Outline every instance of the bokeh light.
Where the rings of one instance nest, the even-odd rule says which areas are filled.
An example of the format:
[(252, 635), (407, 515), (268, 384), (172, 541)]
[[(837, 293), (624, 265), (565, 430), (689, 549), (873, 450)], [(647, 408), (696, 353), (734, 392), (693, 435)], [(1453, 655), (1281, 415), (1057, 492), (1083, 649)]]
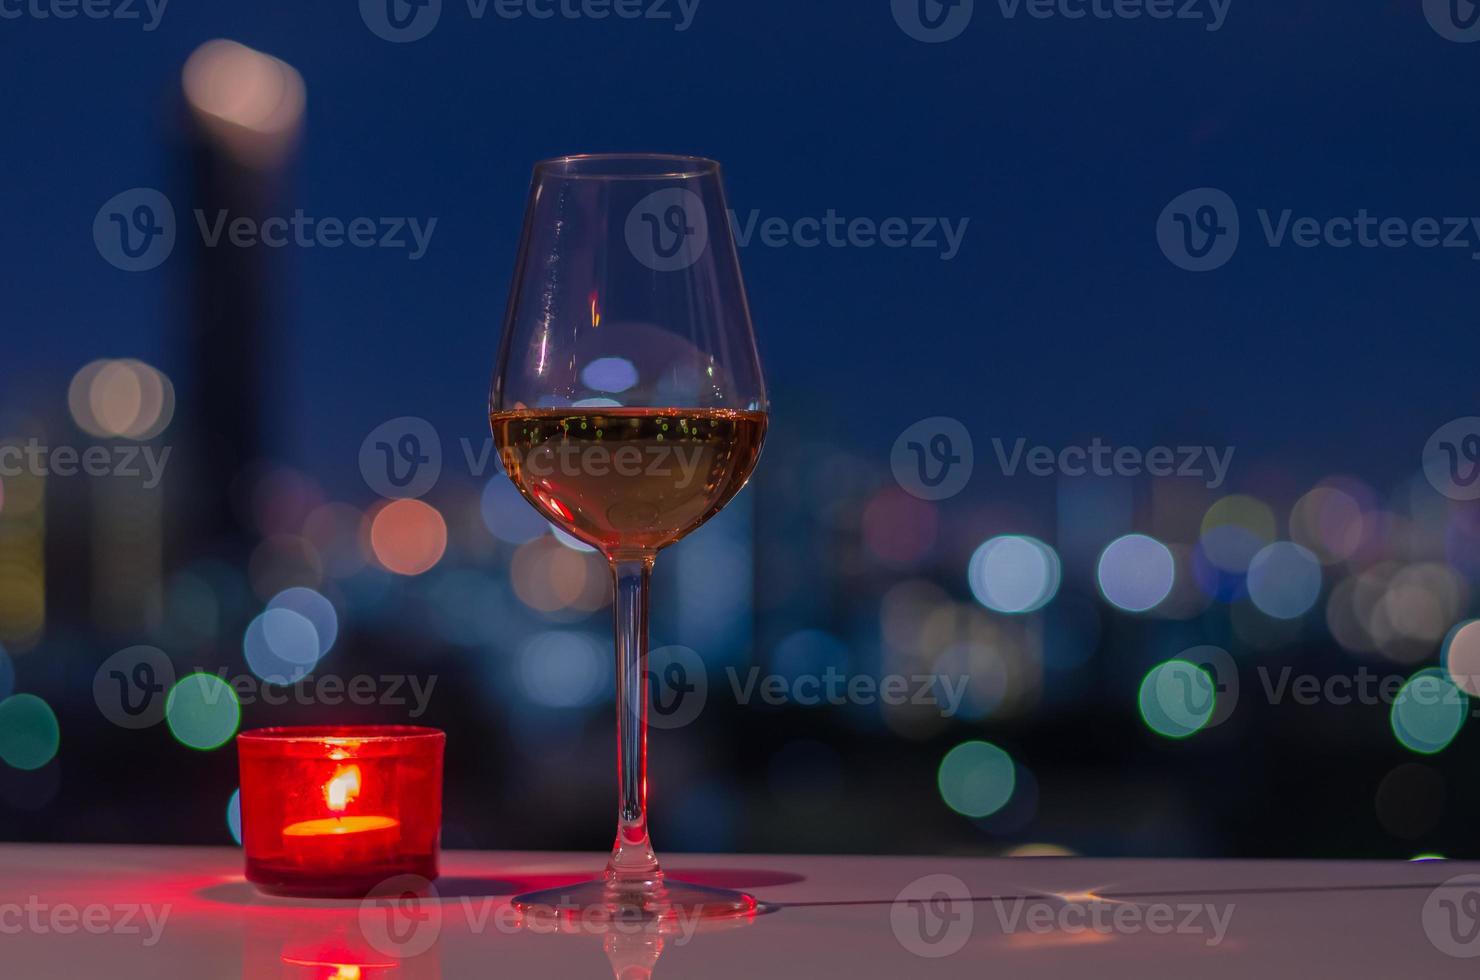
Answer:
[(979, 819), (1000, 811), (1011, 799), (1016, 783), (1015, 765), (1007, 752), (989, 742), (974, 740), (959, 744), (947, 753), (940, 764), (937, 778), (939, 791), (945, 803), (953, 810), (965, 816)]
[(993, 611), (1011, 614), (1029, 613), (1040, 609), (1053, 599), (1059, 587), (1062, 573), (1060, 560), (1052, 548), (1035, 538), (1019, 535), (1002, 535), (986, 541), (973, 553), (968, 566), (968, 584), (977, 601)]
[(611, 592), (610, 579), (601, 561), (595, 554), (575, 551), (558, 544), (552, 536), (546, 535), (519, 547), (515, 552), (510, 567), (510, 580), (516, 597), (530, 608), (555, 621), (572, 621), (602, 607), (609, 601)]
[(1361, 505), (1352, 495), (1337, 487), (1323, 485), (1316, 487), (1301, 497), (1292, 510), (1290, 520), (1291, 537), (1315, 555), (1324, 564), (1332, 564), (1352, 556), (1361, 547), (1364, 531), (1364, 517)]
[(1273, 541), (1276, 533), (1275, 517), (1269, 506), (1254, 498), (1242, 495), (1233, 495), (1216, 501), (1208, 510), (1202, 522), (1199, 544), (1203, 553), (1212, 564), (1222, 571), (1240, 573), (1245, 571), (1255, 554), (1265, 545)]
[(101, 359), (87, 364), (74, 375), (68, 389), (68, 407), (75, 423), (87, 433), (102, 438), (122, 437), (142, 441), (154, 438), (166, 429), (172, 420), (175, 408), (174, 386), (163, 373), (141, 361), (130, 359)]
[(1436, 754), (1448, 746), (1458, 734), (1468, 713), (1468, 696), (1454, 684), (1442, 669), (1426, 668), (1415, 673), (1400, 690), (1391, 707), (1391, 726), (1399, 742), (1413, 752), (1426, 755)]
[(281, 685), (292, 685), (313, 671), (320, 657), (321, 640), (314, 624), (302, 614), (286, 608), (269, 608), (252, 620), (243, 635), (243, 652), (248, 665), (254, 674), (265, 682)]
[(1278, 619), (1296, 619), (1311, 609), (1319, 597), (1322, 583), (1321, 563), (1312, 552), (1298, 544), (1290, 542), (1276, 542), (1260, 550), (1249, 564), (1247, 583), (1249, 598), (1261, 612)]
[(239, 787), (232, 793), (226, 808), (226, 818), (228, 830), (233, 840), (239, 847), (242, 842), (241, 793)]
[(489, 480), (482, 492), (480, 503), (480, 512), (484, 525), (495, 538), (506, 543), (520, 545), (538, 538), (546, 532), (548, 525), (544, 518), (522, 497), (514, 486), (506, 477), (499, 475)]
[(374, 514), (370, 529), (370, 542), (374, 556), (383, 567), (397, 574), (411, 576), (422, 574), (432, 568), (441, 560), (447, 545), (447, 526), (440, 512), (425, 502), (415, 499), (400, 499), (386, 502)]
[(297, 613), (311, 623), (317, 635), (319, 657), (327, 654), (336, 640), (339, 632), (339, 617), (334, 605), (321, 593), (306, 587), (293, 587), (278, 593), (268, 604), (268, 609), (285, 609)]
[(1480, 697), (1480, 620), (1469, 620), (1453, 628), (1445, 641), (1441, 660), (1453, 683), (1469, 695)]
[(306, 106), (306, 86), (298, 71), (283, 61), (233, 41), (217, 39), (202, 44), (188, 57), (182, 72), (182, 87), (187, 103), (225, 146), (244, 162), (260, 167), (273, 166), (296, 141)]
[(173, 736), (184, 746), (203, 751), (215, 750), (229, 741), (235, 733), (240, 722), (240, 704), (234, 691), (222, 678), (206, 673), (194, 673), (178, 680), (167, 697), (165, 711), (166, 721)]
[(1171, 592), (1175, 581), (1175, 560), (1170, 550), (1156, 539), (1140, 534), (1128, 534), (1110, 543), (1101, 554), (1097, 568), (1097, 579), (1101, 593), (1110, 603), (1123, 610), (1131, 612), (1145, 612), (1159, 605)]
[(1153, 667), (1143, 679), (1139, 692), (1139, 708), (1143, 720), (1152, 731), (1164, 737), (1178, 739), (1188, 737), (1205, 727), (1216, 709), (1216, 684), (1212, 676), (1201, 667), (1183, 659), (1173, 659)]
[(59, 746), (59, 727), (56, 716), (46, 701), (32, 694), (15, 694), (0, 702), (0, 759), (14, 768), (28, 771), (42, 768), (56, 756)]
[(911, 566), (927, 556), (937, 539), (939, 519), (935, 505), (928, 501), (921, 500), (896, 487), (882, 490), (864, 505), (861, 529), (865, 545), (871, 554), (884, 563), (897, 566)]
[(608, 689), (606, 666), (608, 658), (591, 637), (582, 633), (563, 631), (549, 631), (534, 635), (520, 650), (518, 664), (520, 689), (530, 701), (547, 707), (566, 708), (588, 705), (599, 699)]
[(598, 358), (590, 362), (581, 372), (581, 380), (586, 387), (596, 391), (612, 394), (625, 392), (638, 382), (638, 372), (634, 364), (628, 359), (614, 356)]

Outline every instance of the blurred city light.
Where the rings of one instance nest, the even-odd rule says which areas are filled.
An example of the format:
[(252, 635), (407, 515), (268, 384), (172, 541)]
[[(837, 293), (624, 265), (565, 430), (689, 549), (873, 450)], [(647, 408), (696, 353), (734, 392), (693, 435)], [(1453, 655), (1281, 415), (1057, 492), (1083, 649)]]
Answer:
[(253, 619), (243, 635), (243, 652), (248, 665), (254, 674), (265, 682), (281, 685), (291, 685), (311, 673), (319, 660), (321, 641), (314, 624), (302, 614), (287, 608), (270, 608)]
[(241, 161), (263, 168), (279, 163), (296, 142), (305, 111), (306, 91), (302, 76), (288, 64), (231, 40), (212, 40), (198, 47), (185, 62), (181, 82), (187, 102), (217, 139)]
[(1300, 545), (1289, 542), (1276, 542), (1261, 549), (1250, 562), (1247, 583), (1250, 600), (1266, 615), (1280, 619), (1294, 619), (1303, 615), (1313, 607), (1319, 596), (1322, 583), (1321, 564), (1314, 554)]
[(993, 611), (1011, 614), (1029, 613), (1044, 607), (1057, 594), (1062, 574), (1059, 558), (1052, 548), (1035, 538), (1019, 535), (1005, 535), (992, 538), (979, 546), (972, 556), (968, 568), (968, 584), (977, 601)]
[(1158, 606), (1171, 593), (1175, 579), (1175, 560), (1170, 550), (1161, 542), (1142, 534), (1128, 534), (1110, 543), (1101, 554), (1097, 569), (1097, 579), (1102, 595), (1114, 606), (1128, 612), (1145, 612)]
[(1212, 716), (1216, 707), (1216, 683), (1206, 670), (1186, 660), (1174, 659), (1154, 666), (1143, 679), (1138, 696), (1140, 713), (1146, 725), (1156, 734), (1173, 739), (1186, 738), (1202, 729)]
[(337, 640), (339, 629), (339, 618), (334, 606), (324, 595), (312, 589), (304, 587), (292, 587), (277, 594), (268, 604), (268, 609), (286, 609), (298, 614), (311, 623), (315, 631), (318, 645), (318, 657), (327, 654)]
[(166, 722), (172, 734), (183, 746), (203, 751), (215, 750), (228, 742), (235, 734), (240, 721), (240, 704), (234, 691), (224, 680), (214, 675), (198, 672), (186, 676), (177, 681), (167, 696), (165, 711)]
[(239, 787), (233, 791), (226, 808), (226, 818), (228, 830), (233, 840), (239, 847), (242, 843), (241, 793)]
[(131, 359), (102, 359), (88, 363), (74, 375), (68, 391), (69, 409), (75, 423), (87, 433), (101, 438), (122, 437), (142, 441), (151, 439), (163, 432), (172, 421), (175, 408), (174, 386), (162, 372), (140, 361)]
[(1012, 798), (1016, 782), (1015, 764), (1007, 752), (989, 742), (974, 740), (962, 743), (949, 751), (940, 763), (937, 776), (938, 787), (943, 800), (953, 810), (970, 818), (984, 818), (1001, 810)]
[(1480, 620), (1470, 620), (1454, 627), (1446, 638), (1442, 651), (1442, 662), (1454, 684), (1471, 696), (1480, 697)]
[(1399, 742), (1413, 752), (1426, 755), (1436, 754), (1446, 748), (1458, 734), (1468, 714), (1469, 699), (1440, 668), (1426, 668), (1415, 673), (1400, 690), (1391, 707), (1391, 726)]
[(37, 770), (49, 763), (58, 753), (60, 733), (56, 715), (46, 701), (32, 694), (14, 694), (0, 701), (0, 760), (17, 769), (24, 770)]
[(430, 505), (418, 499), (399, 499), (382, 504), (371, 519), (370, 541), (374, 557), (386, 569), (397, 574), (408, 576), (420, 575), (433, 567), (441, 560), (447, 545), (447, 528), (443, 516)]
[(518, 674), (521, 690), (530, 701), (547, 707), (568, 708), (589, 705), (609, 693), (609, 673), (606, 668), (608, 658), (592, 637), (582, 633), (563, 631), (548, 631), (536, 635), (524, 644), (519, 653)]

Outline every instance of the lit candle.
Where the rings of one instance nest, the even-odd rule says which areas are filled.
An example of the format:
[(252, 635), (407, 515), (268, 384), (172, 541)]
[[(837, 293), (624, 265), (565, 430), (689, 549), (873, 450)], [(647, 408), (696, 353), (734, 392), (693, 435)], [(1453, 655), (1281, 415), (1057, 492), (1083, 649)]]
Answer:
[(440, 827), (443, 732), (402, 725), (358, 728), (267, 729), (242, 733), (237, 741), (241, 763), (243, 844), (246, 850), (247, 877), (266, 892), (293, 895), (362, 895), (388, 878), (411, 873), (430, 880), (436, 878)]

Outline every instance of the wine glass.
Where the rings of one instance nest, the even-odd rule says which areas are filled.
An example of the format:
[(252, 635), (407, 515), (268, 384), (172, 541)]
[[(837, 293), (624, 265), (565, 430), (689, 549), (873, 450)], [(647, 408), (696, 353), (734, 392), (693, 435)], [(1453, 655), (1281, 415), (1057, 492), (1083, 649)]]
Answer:
[(514, 905), (527, 916), (658, 924), (755, 914), (756, 902), (747, 895), (665, 879), (650, 842), (646, 814), (648, 586), (655, 555), (711, 518), (744, 486), (758, 458), (767, 426), (767, 400), (718, 165), (704, 158), (653, 154), (565, 156), (536, 164), (490, 400), (490, 419), (502, 466), (522, 495), (550, 522), (606, 555), (614, 581), (619, 796), (617, 836), (603, 879), (515, 897)]

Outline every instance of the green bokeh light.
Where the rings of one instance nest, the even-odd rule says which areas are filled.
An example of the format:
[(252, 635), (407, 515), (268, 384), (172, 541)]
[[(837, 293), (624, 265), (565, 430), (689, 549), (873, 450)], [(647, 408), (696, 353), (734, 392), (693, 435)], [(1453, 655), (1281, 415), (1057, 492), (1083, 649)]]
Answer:
[(1206, 670), (1185, 660), (1173, 659), (1153, 667), (1144, 678), (1139, 691), (1139, 705), (1142, 718), (1152, 731), (1164, 737), (1178, 739), (1189, 737), (1204, 727), (1214, 712), (1216, 705), (1216, 688), (1214, 680)]
[(229, 799), (226, 811), (226, 817), (229, 832), (234, 842), (240, 846), (242, 842), (241, 807), (240, 800), (240, 787), (233, 792)]
[(1442, 668), (1426, 668), (1415, 673), (1399, 692), (1392, 705), (1390, 717), (1392, 728), (1399, 742), (1411, 751), (1425, 755), (1436, 754), (1448, 746), (1458, 734), (1468, 713), (1469, 698), (1454, 683)]
[(938, 787), (945, 804), (966, 817), (979, 818), (989, 816), (1004, 807), (1011, 798), (1017, 783), (1013, 759), (1003, 750), (985, 741), (967, 741), (950, 750), (943, 759), (938, 770)]
[(179, 742), (191, 748), (206, 751), (218, 748), (232, 738), (240, 722), (240, 706), (235, 692), (219, 677), (204, 673), (195, 673), (180, 679), (171, 690), (166, 702), (165, 715), (170, 731)]
[(0, 759), (17, 769), (34, 770), (42, 768), (56, 756), (59, 746), (59, 726), (55, 715), (45, 700), (30, 694), (17, 694), (0, 701)]

